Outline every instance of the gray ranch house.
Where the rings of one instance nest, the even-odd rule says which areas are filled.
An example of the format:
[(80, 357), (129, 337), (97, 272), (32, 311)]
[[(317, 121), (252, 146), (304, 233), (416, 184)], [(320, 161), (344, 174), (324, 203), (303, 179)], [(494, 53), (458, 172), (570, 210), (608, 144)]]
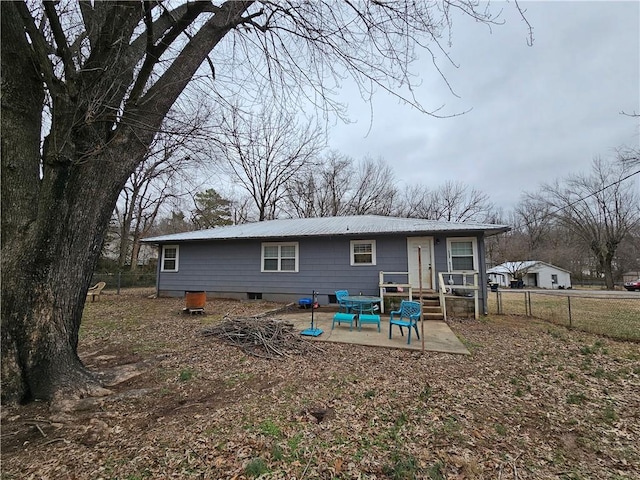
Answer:
[(319, 305), (335, 303), (335, 290), (348, 290), (350, 294), (372, 295), (385, 297), (417, 296), (422, 276), (422, 291), (442, 294), (464, 292), (464, 296), (476, 295), (476, 308), (486, 312), (487, 282), (484, 239), (488, 236), (508, 231), (510, 227), (502, 225), (451, 222), (369, 215), (357, 216), (284, 219), (229, 226), (147, 238), (144, 242), (158, 246), (157, 295), (162, 296), (182, 296), (191, 291), (205, 291), (207, 296), (243, 299), (263, 299), (272, 301), (287, 302), (309, 297), (316, 291)]

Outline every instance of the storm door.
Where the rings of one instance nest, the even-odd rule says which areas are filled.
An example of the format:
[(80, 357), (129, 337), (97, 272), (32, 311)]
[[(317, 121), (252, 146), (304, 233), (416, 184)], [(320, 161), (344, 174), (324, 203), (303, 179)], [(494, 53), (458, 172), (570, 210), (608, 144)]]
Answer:
[(415, 293), (417, 293), (419, 288), (420, 274), (418, 266), (418, 247), (421, 247), (422, 285), (423, 290), (433, 289), (433, 276), (434, 274), (432, 266), (433, 250), (433, 237), (407, 237), (408, 262), (409, 282), (412, 286)]

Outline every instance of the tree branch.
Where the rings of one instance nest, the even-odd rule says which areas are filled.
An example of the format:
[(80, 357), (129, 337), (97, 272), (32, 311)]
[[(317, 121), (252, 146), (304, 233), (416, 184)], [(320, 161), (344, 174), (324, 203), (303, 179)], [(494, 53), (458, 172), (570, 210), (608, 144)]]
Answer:
[(57, 53), (60, 57), (62, 59), (67, 87), (75, 89), (74, 82), (76, 75), (76, 70), (70, 50), (67, 44), (66, 37), (60, 23), (60, 20), (54, 6), (57, 2), (49, 0), (45, 0), (43, 4), (46, 15), (49, 20), (56, 45), (57, 45)]
[(26, 31), (30, 38), (32, 47), (31, 51), (34, 63), (41, 75), (43, 80), (47, 86), (52, 92), (59, 93), (63, 84), (57, 78), (54, 73), (53, 68), (48, 56), (49, 52), (48, 45), (41, 31), (37, 28), (31, 15), (25, 3), (21, 2), (15, 2), (15, 5), (23, 21)]
[(146, 56), (143, 64), (138, 74), (136, 82), (129, 97), (129, 102), (136, 104), (142, 94), (143, 90), (153, 71), (155, 65), (166, 51), (182, 32), (183, 33), (204, 10), (207, 6), (207, 2), (198, 2), (194, 5), (190, 5), (186, 11), (165, 36), (161, 37), (157, 45), (154, 45), (153, 30), (153, 26), (150, 21), (150, 11), (145, 14), (147, 29), (146, 35), (147, 43)]

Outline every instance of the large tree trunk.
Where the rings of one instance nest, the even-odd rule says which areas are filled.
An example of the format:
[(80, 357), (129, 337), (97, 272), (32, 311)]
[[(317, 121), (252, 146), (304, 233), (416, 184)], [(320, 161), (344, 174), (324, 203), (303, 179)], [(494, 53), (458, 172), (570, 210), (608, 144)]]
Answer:
[(12, 2), (1, 2), (1, 27), (2, 31), (1, 54), (2, 87), (1, 144), (2, 239), (1, 244), (2, 286), (3, 290), (1, 300), (2, 315), (1, 342), (2, 376), (2, 397), (19, 398), (27, 395), (27, 388), (22, 378), (16, 334), (20, 334), (12, 325), (8, 316), (12, 303), (5, 288), (15, 280), (19, 281), (23, 275), (22, 267), (23, 254), (18, 247), (19, 238), (27, 231), (37, 212), (36, 201), (39, 185), (38, 173), (40, 162), (40, 139), (42, 104), (44, 100), (44, 89), (34, 65), (29, 60), (29, 52), (21, 38), (23, 34), (20, 19)]
[[(41, 121), (44, 92), (42, 80), (33, 66), (19, 16), (12, 2), (2, 2), (2, 251), (2, 401), (25, 401), (35, 398), (52, 400), (59, 394), (80, 395), (102, 393), (103, 389), (93, 375), (84, 367), (77, 354), (79, 328), (87, 291), (116, 199), (131, 167), (120, 159), (135, 157), (135, 151), (126, 156), (112, 148), (83, 162), (48, 154), (47, 144), (40, 152)], [(72, 108), (58, 108), (58, 129), (49, 136), (60, 134), (77, 113)], [(72, 139), (65, 135), (66, 151), (86, 151), (85, 138)]]
[(2, 277), (2, 401), (24, 401), (32, 398), (53, 399), (57, 393), (89, 394), (102, 391), (99, 383), (83, 366), (77, 354), (79, 327), (87, 291), (116, 198), (126, 175), (117, 171), (107, 154), (85, 163), (49, 162), (41, 165), (40, 138), (42, 109), (44, 94), (43, 85), (20, 38), (24, 34), (11, 2), (2, 2)]
[[(53, 400), (61, 396), (81, 396), (105, 393), (98, 381), (84, 366), (77, 355), (80, 324), (87, 291), (118, 196), (128, 177), (143, 158), (164, 117), (206, 56), (231, 28), (251, 2), (229, 2), (220, 10), (222, 20), (215, 16), (191, 39), (180, 55), (143, 98), (133, 101), (116, 122), (113, 113), (123, 104), (123, 96), (133, 80), (125, 48), (140, 4), (132, 2), (98, 4), (121, 16), (117, 20), (109, 16), (85, 67), (74, 80), (71, 73), (62, 81), (48, 80), (52, 104), (52, 127), (40, 152), (41, 122), (44, 96), (43, 77), (51, 74), (52, 66), (35, 69), (34, 44), (27, 41), (21, 15), (29, 15), (22, 3), (0, 2), (2, 10), (2, 270), (2, 401)], [(104, 90), (115, 95), (104, 98)]]
[(602, 267), (604, 275), (606, 288), (608, 290), (615, 290), (615, 285), (613, 271), (613, 259), (614, 255), (611, 251), (607, 251), (604, 255), (602, 261)]
[[(16, 235), (2, 240), (2, 322), (3, 400), (54, 399), (56, 395), (84, 395), (101, 393), (102, 389), (94, 377), (85, 369), (77, 355), (79, 329), (86, 295), (118, 194), (128, 175), (122, 161), (123, 153), (109, 149), (85, 163), (45, 163), (38, 197), (37, 212), (27, 228)], [(25, 188), (21, 177), (3, 178), (3, 198)], [(21, 378), (22, 384), (7, 385)]]

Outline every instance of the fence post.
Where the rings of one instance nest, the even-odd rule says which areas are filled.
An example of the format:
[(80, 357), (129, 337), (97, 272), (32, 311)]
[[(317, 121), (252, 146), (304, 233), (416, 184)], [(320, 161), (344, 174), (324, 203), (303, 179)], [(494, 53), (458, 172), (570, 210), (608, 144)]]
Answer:
[(121, 281), (121, 271), (118, 271), (117, 280), (117, 295), (120, 295)]
[(498, 312), (497, 312), (500, 316), (502, 313), (502, 307), (501, 300), (502, 300), (500, 291), (497, 291), (496, 294), (497, 308)]
[(569, 327), (572, 327), (572, 323), (571, 306), (571, 296), (569, 296), (567, 297), (568, 301), (568, 313), (569, 323)]
[(531, 300), (531, 292), (526, 292), (528, 300), (528, 314), (531, 318), (533, 315), (532, 316)]

